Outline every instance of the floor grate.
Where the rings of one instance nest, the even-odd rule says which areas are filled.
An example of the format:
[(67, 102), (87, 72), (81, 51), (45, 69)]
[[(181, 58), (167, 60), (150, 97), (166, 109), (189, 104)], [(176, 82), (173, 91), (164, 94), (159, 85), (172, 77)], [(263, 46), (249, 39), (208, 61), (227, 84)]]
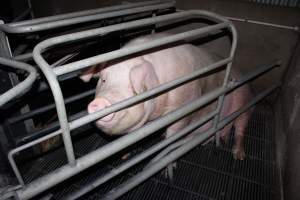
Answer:
[[(274, 141), (273, 114), (271, 108), (265, 104), (261, 104), (256, 107), (248, 126), (245, 142), (246, 159), (242, 161), (233, 160), (231, 149), (233, 142), (232, 133), (228, 142), (221, 147), (217, 148), (211, 143), (206, 145), (197, 147), (177, 162), (177, 168), (174, 173), (175, 178), (172, 184), (160, 174), (158, 174), (125, 195), (119, 199), (125, 200), (152, 199), (164, 200), (168, 199), (219, 200), (239, 200), (241, 199), (272, 200), (279, 196), (279, 190), (276, 184), (275, 148)], [(90, 182), (110, 169), (124, 161), (120, 159), (124, 154), (124, 152), (104, 162), (99, 164), (61, 184), (50, 191), (53, 195), (53, 199), (62, 199), (67, 194)], [(41, 174), (47, 173), (51, 169), (61, 165), (65, 158), (61, 158), (63, 154), (59, 148), (46, 158), (40, 159), (39, 164), (34, 164), (35, 167), (28, 171), (25, 175), (27, 181), (31, 180)], [(94, 134), (84, 139), (79, 139), (74, 145), (76, 155), (79, 157), (92, 150), (91, 146), (97, 147), (107, 143), (109, 141), (102, 139), (98, 134)], [(140, 166), (128, 173), (113, 180), (105, 184), (83, 197), (81, 199), (99, 199), (105, 193), (124, 181), (129, 177), (140, 169)], [(135, 153), (142, 150), (138, 144)], [(130, 149), (126, 151), (133, 152)]]

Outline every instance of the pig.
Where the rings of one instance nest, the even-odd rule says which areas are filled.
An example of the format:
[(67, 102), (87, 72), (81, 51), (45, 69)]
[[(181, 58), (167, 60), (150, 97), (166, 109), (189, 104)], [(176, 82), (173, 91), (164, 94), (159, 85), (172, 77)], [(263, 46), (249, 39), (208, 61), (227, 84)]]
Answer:
[[(99, 77), (94, 100), (90, 102), (87, 108), (88, 112), (91, 113), (98, 111), (115, 103), (146, 91), (165, 83), (191, 73), (196, 70), (215, 62), (216, 58), (203, 49), (190, 44), (180, 43), (170, 45), (164, 49), (158, 49), (107, 63), (94, 66), (83, 72), (80, 78), (87, 83), (94, 76)], [(96, 126), (109, 135), (119, 135), (127, 133), (139, 128), (147, 122), (158, 118), (198, 98), (202, 95), (222, 85), (225, 70), (221, 71), (193, 81), (169, 91), (161, 95), (123, 110), (108, 115), (100, 119), (95, 122)], [(220, 135), (226, 141), (231, 128), (235, 126), (234, 144), (232, 152), (235, 159), (243, 160), (245, 157), (243, 142), (244, 136), (248, 121), (250, 117), (250, 112), (246, 112), (222, 129)], [(242, 107), (251, 97), (249, 85), (245, 85), (226, 95), (221, 113), (221, 119)], [(202, 116), (216, 108), (216, 101), (188, 116), (167, 127), (165, 137), (170, 137), (191, 122), (198, 119)], [(154, 40), (158, 38), (166, 37), (168, 34), (159, 33), (137, 38), (125, 44), (122, 48), (126, 48)], [(232, 70), (231, 78), (238, 79), (239, 77), (238, 72)], [(212, 121), (202, 126), (201, 131), (211, 127)]]

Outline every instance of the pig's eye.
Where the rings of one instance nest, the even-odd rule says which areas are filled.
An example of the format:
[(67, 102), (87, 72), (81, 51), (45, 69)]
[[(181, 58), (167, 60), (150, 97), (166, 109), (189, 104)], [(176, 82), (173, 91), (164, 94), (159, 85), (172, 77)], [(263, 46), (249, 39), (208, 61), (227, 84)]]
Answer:
[(102, 83), (105, 83), (107, 81), (104, 79), (102, 79)]

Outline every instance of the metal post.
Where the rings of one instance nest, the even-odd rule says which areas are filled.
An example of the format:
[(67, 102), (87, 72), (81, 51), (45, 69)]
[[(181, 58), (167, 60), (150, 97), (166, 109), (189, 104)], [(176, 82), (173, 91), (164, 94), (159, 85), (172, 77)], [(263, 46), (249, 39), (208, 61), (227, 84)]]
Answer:
[[(220, 120), (220, 116), (222, 111), (225, 94), (218, 98), (217, 104), (217, 108), (218, 113), (215, 117), (213, 121), (213, 127), (216, 128), (219, 120)], [(232, 37), (232, 47), (230, 53), (230, 57), (234, 57), (236, 47), (237, 43), (237, 33), (235, 27), (231, 25)], [(226, 88), (228, 86), (228, 82), (231, 69), (232, 65), (232, 62), (231, 62), (227, 64), (225, 74), (222, 87)], [(217, 132), (216, 135), (216, 146), (220, 146), (220, 132)]]

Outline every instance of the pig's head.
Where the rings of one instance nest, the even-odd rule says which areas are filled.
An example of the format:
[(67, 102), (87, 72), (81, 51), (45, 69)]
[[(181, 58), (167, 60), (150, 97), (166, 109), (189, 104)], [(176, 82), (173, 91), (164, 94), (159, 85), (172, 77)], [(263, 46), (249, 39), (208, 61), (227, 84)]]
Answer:
[[(92, 67), (84, 72), (81, 76), (81, 80), (88, 81), (95, 75), (99, 78), (96, 89), (95, 99), (91, 102), (89, 104), (87, 109), (90, 114), (123, 100), (150, 89), (158, 85), (158, 79), (151, 63), (141, 58), (136, 58), (115, 64), (104, 66), (98, 66)], [(117, 112), (108, 115), (96, 121), (96, 126), (109, 135), (115, 135), (122, 134), (140, 127), (147, 121), (155, 109), (154, 100), (147, 100), (149, 101), (138, 104)]]

